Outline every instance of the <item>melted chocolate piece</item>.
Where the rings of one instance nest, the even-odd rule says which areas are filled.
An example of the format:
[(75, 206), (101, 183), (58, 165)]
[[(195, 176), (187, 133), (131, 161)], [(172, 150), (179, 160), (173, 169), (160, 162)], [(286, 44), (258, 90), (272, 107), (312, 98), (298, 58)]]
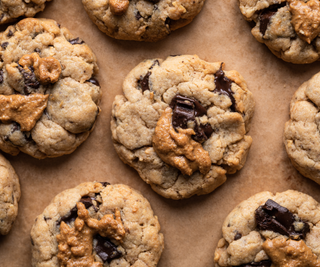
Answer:
[(101, 258), (103, 262), (110, 262), (114, 259), (118, 258), (122, 256), (122, 254), (112, 242), (108, 238), (100, 236), (98, 233), (94, 238), (94, 240), (97, 240), (97, 244), (95, 245), (94, 249), (99, 257)]
[(9, 30), (7, 35), (8, 37), (12, 37), (13, 36), (13, 32), (10, 30)]
[(26, 71), (23, 67), (19, 65), (18, 68), (21, 74), (23, 75), (25, 86), (24, 85), (24, 90), (25, 94), (29, 94), (33, 91), (30, 90), (30, 88), (34, 89), (38, 89), (40, 87), (40, 83), (39, 82), (36, 78), (35, 73), (34, 75), (34, 70), (32, 66), (28, 67), (30, 71)]
[(172, 124), (174, 129), (177, 130), (177, 128), (188, 129), (188, 122), (193, 122), (195, 126), (194, 127), (195, 135), (191, 136), (195, 141), (202, 142), (206, 140), (210, 137), (213, 132), (211, 125), (207, 123), (208, 124), (202, 125), (197, 122), (196, 118), (207, 114), (207, 111), (197, 100), (190, 98), (177, 94), (172, 100), (170, 104), (170, 108), (171, 108), (173, 112), (172, 119)]
[(255, 212), (255, 216), (257, 223), (258, 228), (261, 230), (269, 230), (288, 236), (293, 239), (305, 239), (306, 235), (310, 230), (309, 225), (301, 220), (299, 218), (298, 222), (303, 222), (304, 226), (301, 231), (296, 231), (294, 227), (294, 222), (296, 221), (294, 215), (288, 210), (269, 198), (266, 203), (258, 208)]
[(220, 94), (225, 95), (229, 97), (232, 103), (232, 104), (230, 107), (231, 111), (235, 112), (235, 99), (233, 96), (234, 93), (233, 92), (231, 89), (232, 81), (226, 77), (222, 69), (222, 64), (220, 68), (215, 74), (215, 78), (214, 80), (216, 87), (214, 91)]
[(78, 37), (77, 38), (69, 40), (69, 42), (73, 45), (77, 44), (81, 44), (86, 43)]
[(239, 267), (250, 267), (254, 266), (261, 267), (271, 267), (272, 263), (270, 260), (262, 260), (264, 261), (257, 262), (253, 262), (245, 264), (238, 266)]
[(90, 78), (90, 79), (86, 81), (89, 82), (97, 86), (101, 86), (100, 85), (97, 79), (94, 78)]
[(266, 9), (262, 10), (262, 11), (259, 16), (260, 24), (260, 31), (262, 34), (264, 36), (271, 18), (278, 10), (280, 8), (286, 5), (286, 2), (283, 2), (285, 3), (273, 5)]
[[(138, 81), (138, 85), (139, 84), (142, 90), (142, 92), (147, 91), (145, 90), (150, 90), (149, 85), (149, 78), (151, 74), (151, 73), (152, 72), (148, 71), (146, 75), (143, 78), (142, 75)], [(155, 60), (153, 64), (150, 66), (149, 70), (151, 70), (152, 70), (155, 65), (158, 65), (159, 67), (160, 64), (158, 60)]]
[(5, 42), (1, 44), (1, 47), (5, 50), (9, 44), (9, 42)]

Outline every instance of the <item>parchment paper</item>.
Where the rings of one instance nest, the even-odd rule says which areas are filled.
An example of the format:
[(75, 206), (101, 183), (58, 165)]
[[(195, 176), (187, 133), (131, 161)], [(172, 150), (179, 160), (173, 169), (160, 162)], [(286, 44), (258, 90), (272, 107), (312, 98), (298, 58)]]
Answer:
[[(221, 235), (221, 226), (228, 213), (239, 203), (254, 194), (266, 190), (274, 192), (295, 189), (309, 194), (320, 202), (320, 185), (300, 175), (292, 166), (286, 154), (282, 139), (284, 124), (289, 119), (289, 105), (292, 95), (301, 83), (309, 79), (320, 70), (319, 63), (307, 65), (292, 65), (277, 58), (262, 44), (258, 43), (250, 33), (250, 26), (243, 18), (238, 7), (238, 0), (207, 0), (201, 12), (191, 24), (174, 32), (164, 40), (156, 43), (145, 43), (115, 40), (100, 32), (87, 15), (80, 0), (53, 0), (38, 17), (52, 18), (70, 30), (75, 36), (79, 36), (90, 46), (97, 56), (100, 72), (97, 78), (102, 86), (103, 94), (101, 105), (102, 111), (95, 128), (90, 137), (74, 153), (55, 159), (38, 160), (24, 154), (14, 157), (5, 154), (14, 167), (20, 178), (22, 194), (17, 219), (9, 235), (0, 238), (0, 267), (31, 267), (31, 244), (29, 234), (35, 217), (41, 213), (55, 195), (82, 182), (98, 180), (126, 184), (140, 191), (149, 201), (160, 222), (165, 239), (165, 248), (158, 267), (204, 267), (213, 266), (214, 250)], [(227, 182), (209, 195), (179, 201), (169, 200), (158, 195), (140, 179), (136, 171), (122, 163), (115, 152), (111, 139), (110, 126), (111, 106), (115, 95), (122, 93), (122, 82), (129, 71), (145, 58), (164, 58), (171, 54), (197, 54), (201, 58), (210, 62), (225, 61), (227, 70), (235, 69), (243, 75), (255, 97), (256, 107), (251, 129), (249, 133), (254, 140), (245, 167), (237, 174), (229, 176)]]

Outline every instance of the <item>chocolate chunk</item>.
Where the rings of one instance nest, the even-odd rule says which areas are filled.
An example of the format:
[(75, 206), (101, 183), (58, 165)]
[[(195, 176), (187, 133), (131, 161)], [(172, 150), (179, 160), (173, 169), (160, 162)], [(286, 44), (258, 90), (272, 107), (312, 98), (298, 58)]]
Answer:
[(3, 70), (0, 70), (0, 83), (3, 83), (4, 79), (3, 74)]
[(105, 187), (111, 184), (107, 182), (98, 182), (101, 184)]
[(168, 25), (170, 24), (171, 20), (168, 16), (165, 21), (165, 24)]
[(225, 95), (229, 97), (232, 103), (231, 108), (230, 106), (231, 111), (235, 112), (235, 100), (233, 96), (234, 93), (233, 92), (231, 89), (232, 81), (226, 77), (223, 70), (222, 69), (222, 64), (220, 68), (215, 74), (215, 78), (214, 80), (216, 87), (214, 91), (220, 94)]
[(200, 117), (206, 115), (207, 111), (200, 103), (200, 102), (194, 99), (177, 94), (172, 100), (170, 104), (170, 109), (171, 107), (173, 113), (172, 118), (172, 124), (174, 129), (177, 130), (177, 128), (188, 129), (188, 122), (194, 123), (194, 129), (195, 133), (192, 137), (195, 141), (202, 142), (206, 140), (210, 137), (213, 132), (212, 126), (208, 123), (204, 125), (198, 123), (195, 117)]
[(90, 78), (90, 79), (86, 81), (89, 82), (97, 86), (101, 86), (100, 85), (97, 79), (94, 78)]
[(32, 66), (28, 67), (29, 69), (29, 71), (26, 71), (23, 67), (19, 65), (18, 68), (21, 74), (23, 75), (25, 86), (24, 85), (24, 90), (25, 94), (29, 94), (33, 91), (29, 88), (36, 89), (38, 89), (40, 85), (40, 84), (36, 78), (35, 73), (34, 75), (34, 70)]
[(5, 42), (1, 44), (1, 47), (5, 50), (9, 44), (9, 42)]
[(234, 240), (238, 240), (241, 239), (242, 235), (241, 233), (237, 232), (234, 238)]
[[(274, 201), (269, 198), (266, 203), (258, 208), (255, 212), (255, 218), (257, 222), (257, 225), (260, 230), (269, 230), (288, 236), (293, 239), (303, 239), (307, 236), (305, 235), (311, 230), (308, 224), (304, 222), (300, 219), (295, 219), (294, 215), (287, 209), (283, 207)], [(300, 231), (296, 231), (294, 227), (294, 222), (302, 222), (304, 225)]]
[(3, 12), (0, 17), (0, 21), (2, 21), (5, 15), (4, 14)]
[[(149, 85), (149, 78), (151, 74), (151, 73), (152, 72), (148, 71), (146, 75), (143, 78), (142, 75), (138, 81), (138, 85), (139, 84), (142, 90), (142, 92), (147, 91), (145, 90), (150, 90)], [(149, 70), (151, 70), (152, 70), (155, 65), (158, 65), (159, 67), (160, 64), (158, 60), (155, 60), (151, 66), (150, 66)]]
[(12, 37), (13, 36), (13, 32), (10, 30), (9, 30), (7, 35), (8, 37)]
[(270, 260), (262, 260), (264, 261), (257, 262), (253, 262), (245, 264), (238, 266), (239, 267), (250, 267), (254, 266), (261, 267), (271, 267), (272, 263)]
[(42, 51), (38, 48), (34, 48), (36, 49), (34, 50), (36, 53), (40, 53)]
[(139, 20), (141, 17), (142, 19), (142, 17), (139, 11), (138, 10), (135, 14), (136, 19)]
[[(78, 213), (78, 210), (76, 206), (73, 208), (72, 208), (69, 215), (62, 216), (61, 219), (56, 223), (59, 224), (63, 221), (68, 224), (69, 224), (74, 221), (78, 216), (77, 211)], [(80, 202), (81, 202), (85, 205), (86, 209), (90, 208), (92, 206), (94, 207), (95, 211), (97, 211), (96, 208), (93, 203), (92, 200), (95, 200), (95, 198), (87, 196), (83, 196), (80, 200)]]
[(148, 0), (154, 4), (158, 3), (160, 0)]
[(114, 259), (118, 258), (122, 256), (122, 254), (112, 242), (108, 238), (104, 237), (103, 237), (98, 234), (99, 235), (94, 236), (94, 240), (98, 241), (94, 247), (94, 249), (99, 257), (101, 258), (104, 263), (107, 262), (109, 263), (110, 262)]
[(278, 10), (280, 8), (286, 5), (286, 2), (285, 2), (281, 4), (272, 5), (268, 8), (264, 9), (260, 14), (259, 16), (260, 26), (260, 31), (264, 36), (271, 18)]
[(77, 38), (69, 40), (69, 42), (73, 45), (77, 44), (81, 44), (85, 43), (83, 40), (78, 37)]

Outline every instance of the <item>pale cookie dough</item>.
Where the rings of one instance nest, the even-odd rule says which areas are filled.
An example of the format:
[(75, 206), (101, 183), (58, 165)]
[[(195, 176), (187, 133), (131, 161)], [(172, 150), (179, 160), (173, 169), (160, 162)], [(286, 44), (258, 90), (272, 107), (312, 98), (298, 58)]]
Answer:
[(3, 24), (11, 22), (18, 18), (22, 16), (27, 17), (34, 17), (36, 13), (37, 13), (44, 10), (46, 2), (50, 2), (52, 0), (1, 0), (0, 3), (0, 24)]
[(284, 136), (283, 138), (287, 153), (294, 167), (303, 175), (311, 179), (320, 184), (320, 72), (312, 77), (309, 81), (303, 83), (295, 93), (291, 101), (290, 108), (290, 120), (285, 125)]
[(0, 54), (1, 58), (0, 67), (0, 149), (12, 155), (16, 155), (21, 151), (39, 159), (47, 157), (56, 157), (71, 153), (83, 142), (87, 139), (94, 126), (100, 110), (98, 106), (101, 98), (101, 92), (99, 83), (94, 77), (98, 72), (97, 60), (90, 48), (79, 37), (75, 38), (66, 28), (62, 27), (55, 21), (46, 19), (35, 19), (29, 18), (21, 21), (15, 25), (8, 27), (4, 32), (0, 33)]
[(51, 203), (36, 219), (31, 231), (32, 253), (32, 267), (65, 267), (87, 266), (98, 267), (114, 267), (118, 266), (129, 267), (153, 267), (157, 265), (164, 247), (164, 242), (157, 216), (154, 215), (149, 203), (140, 193), (125, 185), (111, 185), (105, 182), (87, 182), (72, 189), (66, 190), (56, 196)]
[(92, 21), (98, 26), (101, 31), (112, 37), (118, 39), (154, 42), (163, 39), (173, 31), (190, 23), (201, 10), (205, 0), (120, 0), (82, 0), (84, 7)]
[(223, 238), (220, 239), (216, 248), (214, 257), (215, 267), (248, 267), (252, 266), (263, 267), (297, 267), (299, 266), (320, 267), (320, 205), (310, 196), (293, 190), (289, 190), (285, 192), (273, 194), (270, 192), (261, 192), (240, 203), (227, 217), (224, 222), (222, 228), (222, 234)]
[(311, 63), (320, 59), (320, 40), (319, 36), (320, 30), (320, 0), (239, 0), (240, 4), (240, 9), (246, 20), (256, 23), (251, 32), (256, 39), (260, 42), (266, 44), (273, 54), (285, 61), (300, 64)]
[(20, 190), (19, 178), (18, 177), (10, 163), (0, 154), (0, 235), (4, 235), (8, 234), (18, 213), (18, 204), (21, 195)]
[(116, 96), (112, 109), (111, 129), (114, 146), (122, 161), (136, 169), (143, 180), (151, 185), (152, 189), (164, 197), (175, 199), (180, 199), (209, 193), (226, 181), (226, 174), (232, 174), (244, 166), (248, 152), (252, 142), (252, 138), (246, 134), (249, 129), (254, 110), (254, 100), (242, 76), (237, 71), (223, 71), (223, 62), (209, 63), (201, 60), (196, 56), (170, 56), (166, 60), (158, 59), (147, 60), (141, 63), (130, 72), (123, 83), (124, 96), (120, 95)]

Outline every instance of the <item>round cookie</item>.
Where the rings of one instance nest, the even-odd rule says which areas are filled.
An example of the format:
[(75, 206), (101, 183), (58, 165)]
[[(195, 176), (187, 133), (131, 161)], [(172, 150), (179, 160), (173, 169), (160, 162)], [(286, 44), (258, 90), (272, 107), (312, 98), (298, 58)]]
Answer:
[(252, 138), (246, 134), (249, 129), (254, 110), (254, 100), (242, 76), (237, 71), (223, 71), (223, 62), (208, 63), (195, 56), (170, 56), (165, 60), (157, 59), (147, 60), (141, 63), (130, 72), (123, 83), (124, 96), (120, 95), (116, 96), (112, 109), (111, 129), (115, 149), (123, 162), (136, 169), (143, 180), (151, 185), (152, 189), (164, 197), (175, 199), (180, 199), (209, 193), (226, 181), (226, 173), (231, 174), (239, 170), (244, 166), (248, 152), (252, 142)]
[(99, 112), (98, 104), (101, 97), (100, 85), (93, 77), (97, 74), (98, 70), (95, 56), (89, 47), (80, 38), (76, 38), (66, 29), (53, 20), (28, 18), (21, 21), (13, 26), (9, 26), (4, 32), (0, 33), (0, 54), (1, 58), (0, 67), (0, 149), (9, 154), (16, 155), (21, 151), (39, 159), (47, 157), (56, 157), (73, 152), (80, 144), (86, 140), (92, 130)]
[(183, 0), (179, 1), (167, 0), (106, 0), (102, 1), (96, 0), (82, 0), (84, 7), (92, 21), (96, 24), (101, 31), (112, 37), (117, 39), (153, 42), (163, 39), (173, 31), (190, 23), (201, 10), (205, 0)]
[(260, 42), (266, 44), (273, 54), (285, 61), (300, 64), (311, 63), (320, 59), (320, 40), (319, 36), (320, 30), (320, 2), (316, 0), (239, 0), (240, 5), (240, 9), (246, 20), (256, 23), (251, 32), (256, 39)]
[(27, 0), (29, 1), (21, 0), (1, 0), (0, 7), (0, 24), (4, 24), (13, 21), (19, 17), (23, 16), (28, 17), (34, 17), (36, 13), (37, 13), (44, 10), (46, 2), (50, 2), (52, 0)]
[(295, 168), (303, 175), (311, 179), (320, 184), (320, 133), (319, 135), (320, 126), (320, 73), (315, 75), (308, 81), (302, 84), (293, 96), (290, 106), (290, 120), (285, 124), (284, 137), (283, 137), (286, 150), (291, 161)]
[(125, 185), (111, 185), (107, 183), (89, 182), (80, 185), (72, 189), (66, 190), (56, 196), (48, 207), (36, 219), (31, 231), (32, 249), (32, 267), (48, 266), (52, 267), (67, 266), (88, 266), (102, 267), (125, 266), (156, 266), (160, 258), (164, 245), (158, 218), (154, 215), (149, 203), (141, 194)]
[(9, 162), (0, 154), (0, 235), (4, 235), (8, 234), (18, 213), (18, 204), (21, 195), (20, 190), (19, 179), (13, 168)]
[(320, 207), (318, 202), (308, 195), (293, 190), (289, 190), (285, 192), (273, 194), (269, 192), (262, 192), (257, 194), (242, 202), (228, 215), (223, 224), (222, 233), (223, 238), (219, 240), (215, 253), (214, 261), (216, 267), (226, 267), (237, 266), (242, 267), (257, 266), (264, 267), (287, 266), (319, 266), (320, 262), (319, 238), (320, 230)]

